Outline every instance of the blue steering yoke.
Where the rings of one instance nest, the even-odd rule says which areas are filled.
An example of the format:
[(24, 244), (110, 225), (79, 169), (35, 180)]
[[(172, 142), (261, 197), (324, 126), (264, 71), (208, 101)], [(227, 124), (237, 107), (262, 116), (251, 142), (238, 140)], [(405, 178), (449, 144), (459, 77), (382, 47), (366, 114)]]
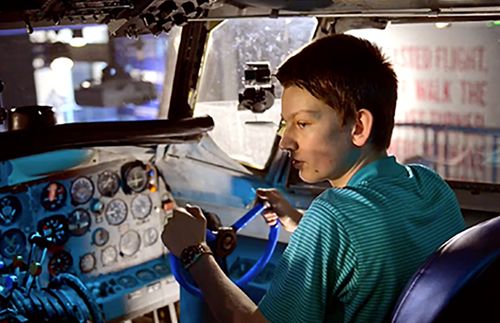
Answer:
[[(276, 225), (270, 226), (267, 243), (264, 253), (254, 265), (242, 276), (233, 282), (238, 286), (242, 287), (259, 274), (269, 261), (275, 249), (277, 243), (279, 231), (279, 225), (277, 221)], [(169, 260), (171, 269), (174, 276), (181, 286), (193, 295), (203, 298), (203, 296), (200, 289), (196, 287), (194, 282), (187, 272), (182, 266), (178, 258), (169, 253)], [(244, 215), (231, 226), (231, 229), (236, 233), (243, 229), (243, 228), (266, 208), (264, 204), (258, 204)], [(217, 239), (217, 232), (213, 232), (207, 229), (206, 238), (207, 242), (211, 242)]]

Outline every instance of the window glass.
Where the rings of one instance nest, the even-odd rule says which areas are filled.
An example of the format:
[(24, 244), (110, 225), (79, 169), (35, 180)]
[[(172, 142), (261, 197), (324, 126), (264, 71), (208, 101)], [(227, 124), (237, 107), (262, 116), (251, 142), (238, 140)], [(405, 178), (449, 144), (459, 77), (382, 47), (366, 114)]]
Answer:
[[(157, 37), (150, 35), (140, 35), (136, 38), (116, 37), (108, 37), (108, 27), (103, 25), (40, 28), (29, 35), (24, 31), (15, 30), (2, 33), (2, 47), (17, 49), (11, 53), (3, 53), (15, 67), (2, 67), (2, 79), (6, 84), (6, 94), (4, 101), (5, 106), (37, 105), (48, 105), (54, 108), (58, 123), (125, 120), (157, 119), (159, 112), (159, 107), (166, 68), (167, 52), (169, 44), (169, 35), (164, 33)], [(23, 79), (16, 75), (15, 70), (24, 75)]]
[[(223, 22), (211, 32), (198, 90), (198, 98), (195, 108), (195, 115), (210, 115), (214, 120), (215, 126), (211, 134), (218, 145), (230, 156), (255, 168), (264, 168), (270, 154), (280, 119), (280, 104), (279, 99), (275, 100), (273, 107), (262, 113), (255, 113), (249, 110), (243, 109), (238, 110), (238, 95), (243, 89), (243, 79), (246, 62), (269, 61), (272, 72), (288, 56), (294, 51), (306, 44), (312, 38), (317, 22), (315, 18), (253, 18), (251, 19), (241, 19)], [(275, 84), (275, 97), (279, 98), (282, 90)]]
[(439, 172), (445, 179), (491, 183), (500, 183), (500, 94), (498, 90), (500, 83), (500, 29), (495, 23), (483, 22), (455, 22), (447, 24), (434, 24), (390, 25), (384, 30), (354, 30), (349, 33), (371, 40), (379, 45), (393, 64), (399, 79), (399, 87), (395, 129), (389, 151), (403, 162), (417, 162), (425, 164)]

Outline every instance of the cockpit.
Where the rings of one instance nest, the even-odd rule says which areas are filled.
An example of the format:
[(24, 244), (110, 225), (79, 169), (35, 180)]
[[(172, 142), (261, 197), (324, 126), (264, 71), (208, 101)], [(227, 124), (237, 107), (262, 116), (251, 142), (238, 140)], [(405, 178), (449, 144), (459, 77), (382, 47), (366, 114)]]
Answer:
[(175, 265), (161, 239), (162, 229), (177, 206), (197, 205), (205, 212), (221, 268), (257, 303), (268, 288), (281, 255), (290, 240), (290, 232), (274, 230), (254, 213), (257, 189), (275, 187), (299, 210), (306, 210), (313, 199), (328, 187), (327, 183), (309, 184), (300, 178), (287, 153), (278, 148), (282, 117), (280, 113), (282, 88), (273, 75), (281, 62), (315, 38), (340, 32), (364, 38), (378, 45), (394, 66), (399, 83), (394, 132), (388, 152), (402, 162), (423, 164), (437, 172), (453, 188), (468, 228), (500, 215), (500, 97), (496, 88), (500, 82), (500, 4), (496, 1), (387, 1), (380, 3), (372, 1), (156, 0), (81, 1), (35, 0), (0, 5), (0, 144), (0, 322), (206, 322), (208, 312), (200, 296), (178, 283)]

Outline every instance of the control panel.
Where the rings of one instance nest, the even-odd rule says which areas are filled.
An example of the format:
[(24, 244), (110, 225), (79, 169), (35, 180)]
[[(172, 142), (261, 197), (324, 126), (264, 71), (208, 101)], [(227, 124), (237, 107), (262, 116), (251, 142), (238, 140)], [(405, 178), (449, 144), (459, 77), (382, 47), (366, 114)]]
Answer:
[(167, 185), (152, 163), (131, 159), (108, 162), (77, 169), (64, 171), (35, 180), (0, 189), (0, 261), (10, 266), (14, 261), (29, 264), (35, 256), (30, 252), (34, 233), (50, 242), (41, 264), (41, 271), (37, 279), (43, 284), (60, 274), (67, 273), (77, 276), (86, 286), (99, 305), (107, 320), (130, 317), (148, 311), (147, 307), (153, 305), (157, 308), (178, 300), (178, 286), (171, 274), (166, 256), (168, 252), (161, 242), (160, 236), (166, 219), (171, 215), (175, 202)]

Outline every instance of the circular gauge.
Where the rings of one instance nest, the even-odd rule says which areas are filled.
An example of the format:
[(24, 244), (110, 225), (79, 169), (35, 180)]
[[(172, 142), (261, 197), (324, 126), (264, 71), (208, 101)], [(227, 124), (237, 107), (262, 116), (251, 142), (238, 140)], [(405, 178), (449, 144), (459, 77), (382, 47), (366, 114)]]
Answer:
[(43, 219), (39, 221), (37, 227), (39, 232), (43, 237), (47, 237), (52, 238), (52, 240), (55, 244), (60, 245), (64, 244), (69, 238), (69, 234), (68, 225), (67, 219), (62, 215), (55, 215)]
[(5, 226), (12, 224), (17, 218), (21, 213), (22, 209), (20, 201), (14, 196), (7, 196), (0, 199), (0, 225)]
[(101, 257), (101, 261), (104, 267), (111, 264), (116, 261), (117, 257), (117, 252), (114, 246), (109, 246), (102, 251)]
[(131, 211), (134, 217), (138, 219), (143, 219), (147, 217), (151, 212), (152, 206), (152, 202), (149, 196), (147, 195), (140, 194), (135, 197), (134, 198), (131, 203)]
[(114, 196), (118, 191), (120, 186), (120, 180), (119, 176), (115, 173), (111, 171), (104, 171), (103, 173), (99, 174), (97, 184), (98, 189), (101, 194), (101, 195), (105, 196), (110, 197)]
[(91, 224), (91, 217), (88, 211), (84, 209), (78, 208), (73, 211), (68, 217), (68, 228), (70, 233), (76, 236), (80, 236), (84, 234), (89, 231)]
[(54, 211), (59, 209), (64, 206), (66, 199), (67, 194), (65, 187), (61, 184), (56, 182), (52, 182), (45, 187), (42, 192), (41, 197), (41, 203), (44, 208), (49, 211)]
[(128, 188), (134, 192), (138, 193), (143, 191), (147, 187), (148, 181), (148, 177), (147, 172), (142, 165), (137, 165), (132, 167), (125, 172), (125, 182)]
[(152, 270), (148, 269), (142, 269), (136, 272), (137, 279), (138, 278), (143, 281), (148, 282), (146, 281), (151, 281), (155, 279), (156, 279), (156, 275)]
[(24, 233), (19, 229), (11, 229), (3, 233), (0, 243), (0, 251), (2, 255), (6, 258), (11, 258), (16, 255), (21, 255), (24, 253), (26, 245), (26, 237)]
[(88, 273), (95, 269), (96, 261), (95, 257), (93, 253), (85, 253), (80, 259), (79, 263), (80, 271), (83, 273)]
[(124, 275), (126, 276), (122, 276), (117, 280), (118, 284), (119, 284), (125, 288), (130, 288), (135, 287), (138, 283), (137, 279), (132, 276), (128, 275)]
[(89, 178), (82, 176), (74, 180), (71, 186), (71, 196), (73, 201), (77, 204), (83, 204), (87, 202), (92, 198), (94, 191), (94, 186), (92, 182)]
[(103, 246), (104, 245), (108, 242), (109, 238), (109, 233), (106, 229), (102, 228), (97, 228), (94, 232), (92, 236), (92, 241), (95, 245), (99, 246)]
[(140, 236), (138, 232), (133, 230), (129, 230), (131, 231), (128, 231), (121, 237), (120, 242), (120, 252), (125, 256), (131, 256), (133, 255), (139, 250), (141, 241)]
[(71, 270), (73, 264), (73, 260), (72, 256), (66, 251), (63, 250), (56, 252), (53, 256), (49, 261), (48, 266), (48, 270), (50, 274), (50, 275), (54, 276), (58, 274), (67, 272)]
[(163, 275), (170, 274), (170, 268), (168, 264), (166, 263), (158, 263), (153, 266), (153, 269), (160, 274), (165, 274)]
[(144, 233), (144, 242), (145, 246), (149, 246), (154, 244), (157, 240), (159, 235), (157, 230), (154, 228), (148, 228)]
[(114, 199), (116, 200), (113, 200), (108, 204), (106, 208), (105, 215), (107, 220), (110, 225), (118, 225), (124, 222), (127, 216), (127, 212), (128, 212), (126, 203), (123, 201), (119, 199)]

